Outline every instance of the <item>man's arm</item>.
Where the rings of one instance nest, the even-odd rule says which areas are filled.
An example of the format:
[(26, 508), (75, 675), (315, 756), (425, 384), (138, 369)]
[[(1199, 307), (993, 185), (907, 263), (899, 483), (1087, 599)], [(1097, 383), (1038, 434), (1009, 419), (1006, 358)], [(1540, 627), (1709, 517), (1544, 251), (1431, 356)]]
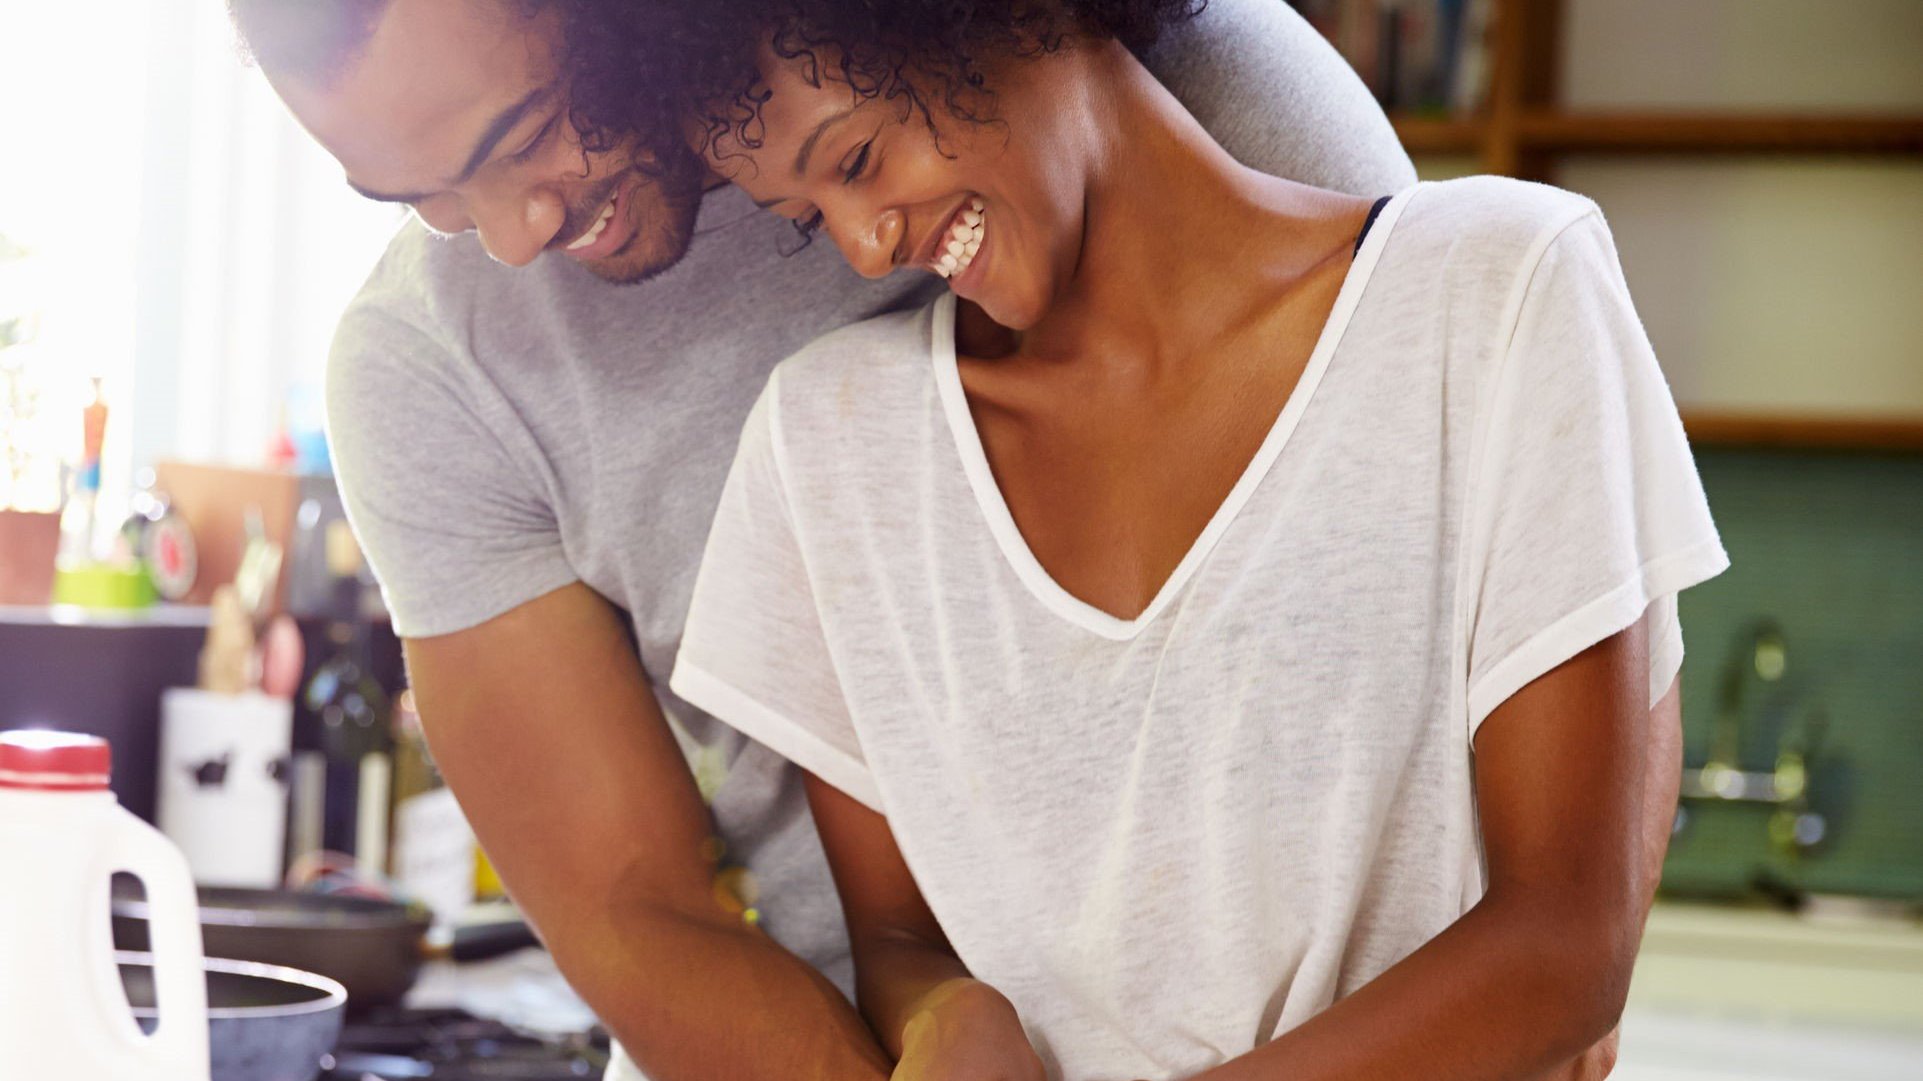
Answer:
[(1420, 1077), (1436, 1081), (1485, 1081), (1542, 1076), (1581, 1054), (1612, 1031), (1622, 1009), (1647, 905), (1643, 884), (1648, 851), (1643, 825), (1650, 799), (1644, 780), (1649, 764), (1648, 660), (1642, 620), (1524, 686), (1491, 713), (1478, 733), (1476, 752), (1477, 799), (1489, 884), (1483, 900), (1444, 932), (1348, 998), (1263, 1047), (1199, 1076), (1198, 1081), (1356, 1081), (1386, 1077)]
[(643, 1070), (656, 1081), (880, 1079), (889, 1075), (889, 1060), (837, 989), (813, 968), (721, 906), (713, 893), (709, 815), (613, 608), (578, 582), (545, 595), (469, 630), (405, 642), (411, 679), (434, 757), (517, 903), (537, 929), (565, 975)]

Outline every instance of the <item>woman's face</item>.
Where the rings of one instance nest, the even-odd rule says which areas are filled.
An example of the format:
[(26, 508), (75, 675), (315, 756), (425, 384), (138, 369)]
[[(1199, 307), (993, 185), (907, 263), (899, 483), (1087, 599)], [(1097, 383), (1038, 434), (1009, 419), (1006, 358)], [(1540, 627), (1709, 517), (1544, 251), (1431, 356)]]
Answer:
[[(733, 133), (721, 135), (704, 148), (711, 166), (765, 207), (797, 222), (816, 222), (858, 272), (874, 279), (903, 268), (936, 274), (1005, 328), (1027, 329), (1040, 319), (1076, 271), (1082, 244), (1084, 201), (1094, 141), (1077, 75), (1082, 69), (1071, 48), (1045, 57), (1009, 60), (987, 71), (994, 120), (981, 124), (950, 115), (933, 93), (929, 104), (937, 131), (906, 100), (859, 96), (847, 83), (828, 76), (814, 85), (810, 58), (783, 60), (764, 48), (760, 67), (769, 95), (761, 110), (758, 147), (744, 147)], [(821, 56), (820, 71), (836, 71), (832, 56)]]

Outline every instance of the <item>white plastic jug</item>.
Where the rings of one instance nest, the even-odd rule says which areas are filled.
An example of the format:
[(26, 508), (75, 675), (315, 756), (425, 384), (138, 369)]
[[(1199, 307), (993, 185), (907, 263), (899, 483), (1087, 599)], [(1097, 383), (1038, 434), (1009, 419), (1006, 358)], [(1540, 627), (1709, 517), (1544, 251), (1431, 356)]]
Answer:
[[(108, 789), (110, 747), (95, 737), (43, 731), (0, 732), (0, 1074), (10, 1079), (73, 1078), (88, 1081), (210, 1081), (207, 1005), (195, 889), (185, 860), (163, 835), (121, 807)], [(130, 1011), (115, 963), (110, 921), (110, 877), (119, 870), (141, 878), (149, 904), (159, 1024), (152, 1036), (144, 1035)]]

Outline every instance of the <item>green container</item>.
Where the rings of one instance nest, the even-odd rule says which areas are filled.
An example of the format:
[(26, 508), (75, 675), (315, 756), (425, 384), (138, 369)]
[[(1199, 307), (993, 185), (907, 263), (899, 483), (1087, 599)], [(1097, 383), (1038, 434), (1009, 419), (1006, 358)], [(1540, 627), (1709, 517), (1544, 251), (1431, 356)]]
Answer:
[(52, 603), (99, 610), (136, 610), (152, 606), (158, 600), (151, 578), (144, 566), (129, 568), (100, 564), (63, 563), (56, 569)]

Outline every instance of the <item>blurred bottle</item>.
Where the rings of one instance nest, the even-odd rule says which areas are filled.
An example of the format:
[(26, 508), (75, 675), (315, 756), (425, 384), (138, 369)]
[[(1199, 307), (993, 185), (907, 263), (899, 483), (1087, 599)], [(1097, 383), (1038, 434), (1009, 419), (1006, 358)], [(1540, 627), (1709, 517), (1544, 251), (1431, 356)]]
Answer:
[(371, 626), (363, 614), (359, 548), (346, 522), (331, 523), (325, 538), (328, 569), (333, 581), (333, 599), (329, 607), (324, 660), (317, 666), (302, 695), (303, 704), (320, 723), (321, 748), (327, 760), (328, 792), (352, 791), (352, 809), (328, 808), (326, 818), (347, 817), (352, 823), (352, 851), (358, 871), (373, 878), (386, 871), (393, 742), (389, 725), (390, 705), (387, 694), (373, 674), (370, 642)]
[(403, 893), (426, 904), (434, 913), (439, 931), (453, 927), (476, 898), (475, 860), (478, 847), (468, 822), (432, 760), (410, 689), (397, 696), (393, 713), (394, 745), (393, 877)]
[(64, 566), (78, 568), (96, 561), (97, 506), (102, 474), (102, 454), (109, 410), (104, 398), (102, 378), (93, 376), (91, 398), (82, 410), (82, 451), (71, 472), (70, 489), (62, 523), (62, 538), (59, 559)]

